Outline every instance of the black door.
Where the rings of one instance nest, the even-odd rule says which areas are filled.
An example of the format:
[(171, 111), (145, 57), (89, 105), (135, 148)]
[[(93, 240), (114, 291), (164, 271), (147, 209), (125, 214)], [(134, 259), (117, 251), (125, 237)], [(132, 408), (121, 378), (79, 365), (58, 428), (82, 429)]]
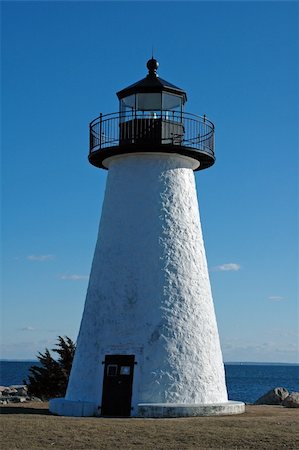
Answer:
[(131, 409), (132, 387), (134, 367), (134, 355), (105, 355), (105, 363), (103, 385), (102, 403), (101, 410), (102, 416), (131, 416)]

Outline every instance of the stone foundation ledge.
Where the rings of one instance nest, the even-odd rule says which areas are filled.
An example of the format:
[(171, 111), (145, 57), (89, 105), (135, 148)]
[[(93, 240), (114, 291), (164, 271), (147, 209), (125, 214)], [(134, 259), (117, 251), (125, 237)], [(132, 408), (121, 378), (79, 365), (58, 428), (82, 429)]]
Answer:
[[(245, 412), (245, 405), (243, 402), (231, 401), (222, 403), (206, 404), (190, 404), (156, 403), (142, 403), (138, 404), (138, 410), (137, 417), (144, 418), (171, 418), (186, 417), (209, 416), (240, 414)], [(64, 398), (56, 398), (49, 401), (49, 409), (51, 413), (63, 416), (83, 417), (100, 416), (98, 406), (97, 404), (92, 402), (67, 400)]]
[(80, 401), (75, 401), (67, 400), (64, 398), (54, 398), (49, 401), (49, 411), (54, 414), (63, 416), (84, 417), (89, 417), (98, 415), (98, 405), (92, 402)]
[(201, 404), (183, 404), (161, 403), (142, 403), (138, 404), (138, 417), (151, 418), (169, 418), (186, 417), (211, 416), (241, 414), (245, 412), (245, 405), (243, 402), (235, 401), (228, 401), (223, 403)]

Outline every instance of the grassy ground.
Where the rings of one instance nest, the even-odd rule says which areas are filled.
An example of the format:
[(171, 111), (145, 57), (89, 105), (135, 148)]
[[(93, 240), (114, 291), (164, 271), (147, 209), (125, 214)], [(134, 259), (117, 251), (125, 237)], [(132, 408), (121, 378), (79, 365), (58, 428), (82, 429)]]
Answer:
[(1, 407), (1, 449), (6, 450), (20, 449), (24, 450), (47, 449), (86, 449), (90, 450), (101, 449), (119, 449), (123, 450), (132, 449), (152, 450), (197, 449), (263, 449), (279, 450), (286, 449), (299, 449), (299, 409), (288, 409), (278, 406), (247, 406), (245, 414), (233, 416), (168, 419), (120, 419), (59, 417), (48, 414), (48, 403), (27, 403), (12, 406), (8, 405)]

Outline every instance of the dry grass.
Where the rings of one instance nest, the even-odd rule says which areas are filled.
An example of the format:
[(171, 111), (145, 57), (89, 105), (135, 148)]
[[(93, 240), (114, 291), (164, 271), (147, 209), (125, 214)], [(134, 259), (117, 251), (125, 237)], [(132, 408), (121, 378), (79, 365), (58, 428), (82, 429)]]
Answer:
[(132, 419), (81, 418), (61, 417), (50, 415), (47, 409), (48, 403), (29, 403), (13, 406), (2, 406), (1, 411), (1, 428), (2, 432), (1, 445), (1, 450), (70, 449), (119, 449), (123, 450), (132, 449), (153, 450), (196, 449), (264, 449), (278, 450), (287, 449), (299, 449), (299, 410), (282, 408), (278, 406), (246, 406), (246, 414), (233, 416), (168, 419)]

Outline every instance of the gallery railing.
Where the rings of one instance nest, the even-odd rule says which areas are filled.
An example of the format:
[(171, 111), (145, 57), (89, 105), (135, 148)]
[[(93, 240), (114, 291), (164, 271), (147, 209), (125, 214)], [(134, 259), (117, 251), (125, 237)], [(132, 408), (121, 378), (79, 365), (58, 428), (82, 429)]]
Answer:
[(193, 114), (165, 110), (156, 112), (142, 111), (138, 111), (131, 113), (113, 113), (105, 115), (101, 115), (90, 123), (90, 153), (107, 148), (136, 145), (140, 147), (167, 146), (178, 146), (204, 153), (214, 158), (214, 124), (204, 116), (202, 117)]

